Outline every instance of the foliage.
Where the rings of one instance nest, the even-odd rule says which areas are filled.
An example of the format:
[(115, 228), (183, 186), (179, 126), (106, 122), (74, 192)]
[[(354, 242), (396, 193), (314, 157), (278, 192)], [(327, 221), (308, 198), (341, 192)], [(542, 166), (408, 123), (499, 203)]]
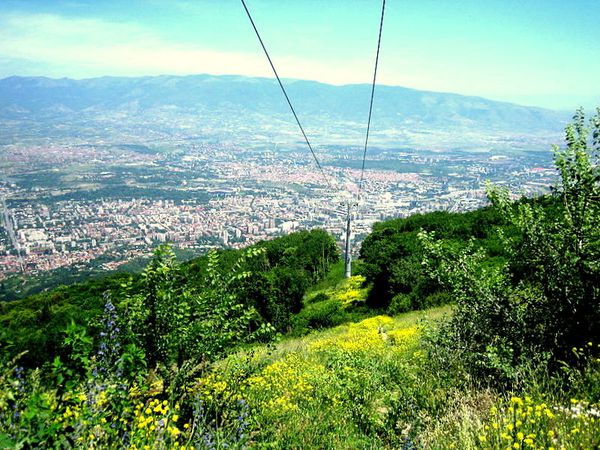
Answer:
[(216, 252), (209, 252), (204, 272), (205, 280), (202, 290), (196, 291), (183, 281), (185, 275), (184, 268), (176, 262), (171, 249), (165, 246), (158, 249), (154, 257), (142, 274), (143, 289), (127, 299), (126, 306), (129, 334), (133, 342), (144, 349), (151, 367), (162, 365), (165, 369), (174, 366), (180, 369), (186, 361), (192, 361), (196, 364), (215, 359), (238, 344), (269, 338), (274, 331), (268, 323), (264, 322), (256, 310), (233, 286), (242, 281), (252, 277), (252, 273), (244, 269), (265, 252), (260, 248), (250, 248), (240, 253), (238, 259), (225, 271), (220, 266), (220, 255)]
[[(62, 286), (50, 292), (39, 294), (20, 300), (8, 302), (0, 302), (0, 328), (2, 332), (0, 339), (0, 347), (10, 344), (12, 355), (27, 351), (22, 360), (22, 364), (32, 367), (41, 365), (57, 356), (64, 356), (65, 349), (62, 345), (63, 332), (71, 322), (84, 326), (101, 316), (104, 304), (103, 294), (107, 291), (118, 292), (122, 283), (129, 283), (135, 287), (137, 279), (129, 274), (124, 273), (97, 280), (89, 280), (84, 283), (70, 286)], [(95, 334), (98, 329), (90, 329), (88, 334)]]
[(424, 270), (421, 262), (424, 256), (423, 246), (418, 238), (420, 230), (435, 232), (438, 237), (446, 240), (456, 250), (464, 246), (469, 238), (474, 238), (476, 246), (486, 250), (486, 261), (491, 265), (498, 265), (504, 257), (504, 252), (495, 229), (495, 225), (503, 225), (503, 219), (495, 209), (489, 207), (466, 213), (435, 212), (414, 215), (404, 219), (397, 219), (375, 224), (373, 231), (364, 241), (361, 248), (361, 258), (365, 261), (361, 271), (373, 285), (368, 301), (371, 306), (377, 308), (387, 308), (390, 313), (395, 314), (415, 309), (421, 309), (448, 303), (451, 299), (448, 289), (441, 285)]
[[(64, 343), (69, 349), (66, 363), (57, 357), (49, 371), (45, 374), (38, 369), (27, 372), (14, 361), (0, 366), (0, 379), (3, 383), (0, 389), (0, 448), (191, 448), (215, 448), (215, 444), (222, 444), (224, 435), (234, 444), (243, 442), (239, 424), (236, 433), (226, 433), (227, 428), (224, 423), (214, 424), (197, 405), (199, 400), (195, 397), (174, 399), (169, 397), (172, 388), (153, 371), (148, 371), (144, 354), (131, 345), (122, 345), (123, 334), (116, 323), (122, 321), (108, 297), (102, 319), (102, 326), (96, 350), (92, 350), (90, 339), (81, 327), (72, 324), (66, 332)], [(80, 370), (73, 370), (74, 363), (79, 363)], [(180, 400), (188, 400), (184, 406)]]
[[(16, 372), (18, 382), (0, 390), (0, 443), (9, 447), (98, 448), (184, 448), (228, 448), (242, 447), (248, 438), (246, 433), (248, 409), (242, 398), (225, 410), (207, 404), (195, 393), (180, 395), (194, 375), (205, 370), (209, 364), (243, 344), (272, 340), (276, 331), (267, 320), (272, 319), (281, 326), (289, 323), (291, 315), (302, 308), (304, 293), (310, 283), (319, 280), (338, 257), (337, 248), (329, 235), (321, 232), (304, 232), (237, 251), (212, 252), (202, 258), (183, 264), (178, 263), (170, 246), (161, 246), (139, 277), (126, 276), (62, 289), (68, 295), (56, 298), (58, 304), (73, 309), (73, 314), (62, 318), (69, 321), (54, 332), (51, 343), (58, 349), (41, 359), (46, 362), (43, 367), (29, 372), (9, 362), (0, 367), (3, 381)], [(26, 348), (34, 342), (30, 338), (12, 343), (23, 323), (15, 319), (49, 299), (47, 294), (2, 306), (13, 329), (3, 330), (3, 361), (24, 344)], [(53, 325), (60, 308), (43, 311), (40, 327)], [(98, 292), (102, 286), (116, 286), (110, 291)], [(85, 310), (84, 303), (95, 305), (92, 311)], [(21, 354), (21, 361), (31, 364), (37, 358), (26, 360)], [(248, 295), (254, 287), (255, 296)], [(26, 324), (34, 331), (33, 323)], [(186, 423), (178, 423), (185, 416)], [(92, 299), (81, 298), (91, 294)]]
[(319, 283), (320, 289), (313, 287), (305, 299), (306, 306), (293, 318), (293, 330), (296, 335), (300, 335), (309, 331), (332, 327), (373, 313), (365, 307), (365, 300), (368, 294), (368, 288), (364, 288), (365, 278), (358, 274), (347, 279), (343, 277), (343, 272), (339, 272), (339, 278), (331, 277), (324, 283)]
[(298, 332), (310, 329), (316, 330), (331, 327), (340, 324), (345, 321), (345, 316), (343, 306), (339, 300), (326, 298), (325, 299), (312, 304), (307, 305), (294, 319), (294, 329)]
[[(118, 342), (105, 360), (102, 346), (86, 356), (90, 369), (84, 376), (70, 375), (67, 389), (50, 377), (43, 381), (39, 370), (25, 371), (12, 361), (0, 367), (0, 446), (11, 448), (170, 448), (203, 449), (245, 448), (429, 448), (450, 449), (503, 448), (510, 435), (512, 448), (538, 448), (541, 443), (559, 448), (593, 448), (598, 444), (597, 407), (587, 393), (598, 391), (600, 366), (591, 344), (574, 350), (585, 359), (581, 369), (569, 368), (569, 379), (578, 395), (569, 405), (550, 388), (531, 397), (478, 392), (472, 385), (465, 391), (434, 366), (422, 348), (420, 339), (424, 325), (420, 318), (439, 319), (449, 308), (407, 314), (397, 317), (377, 316), (301, 338), (239, 351), (213, 363), (177, 389), (159, 374), (141, 366), (135, 376), (121, 369), (123, 362), (130, 359), (122, 342), (125, 333), (113, 325), (123, 319), (111, 307), (109, 298), (102, 319), (102, 333)], [(483, 399), (470, 404), (469, 398)], [(114, 357), (117, 364), (107, 366)]]
[[(84, 283), (65, 286), (20, 300), (0, 303), (0, 349), (5, 349), (12, 355), (27, 351), (21, 363), (29, 367), (41, 366), (58, 356), (64, 359), (67, 350), (62, 346), (63, 332), (71, 322), (84, 327), (88, 335), (95, 338), (99, 332), (105, 292), (110, 291), (117, 311), (127, 312), (123, 330), (128, 333), (127, 342), (145, 350), (151, 366), (163, 359), (180, 364), (189, 357), (197, 357), (200, 353), (193, 344), (192, 337), (210, 333), (211, 322), (207, 319), (193, 331), (189, 325), (202, 308), (208, 312), (216, 313), (207, 305), (212, 301), (210, 297), (241, 303), (245, 311), (257, 310), (258, 315), (251, 313), (256, 324), (269, 323), (281, 331), (287, 331), (291, 325), (291, 316), (302, 308), (302, 298), (309, 285), (319, 281), (339, 258), (339, 252), (333, 238), (319, 229), (297, 233), (260, 243), (245, 250), (221, 251), (180, 264), (176, 260), (171, 250), (161, 246), (142, 274), (115, 274), (99, 280), (89, 280)], [(227, 281), (227, 273), (252, 273)], [(219, 353), (223, 347), (218, 345), (212, 350), (205, 348), (201, 351)], [(214, 286), (228, 289), (224, 297)], [(251, 259), (248, 252), (259, 251)], [(213, 320), (221, 320), (214, 315)]]
[(406, 405), (399, 401), (402, 392), (409, 395), (418, 377), (418, 369), (424, 360), (424, 355), (417, 351), (420, 330), (416, 325), (417, 316), (397, 320), (384, 316), (378, 316), (289, 342), (283, 342), (271, 351), (261, 348), (238, 353), (214, 365), (211, 371), (198, 379), (192, 391), (200, 396), (209, 409), (218, 410), (232, 406), (242, 398), (248, 405), (252, 424), (249, 430), (252, 437), (251, 446), (271, 448), (379, 448), (404, 442), (405, 438), (400, 431), (406, 424), (398, 419), (404, 417)]
[(492, 204), (516, 232), (503, 238), (507, 259), (505, 264), (492, 266), (486, 264), (486, 252), (472, 240), (460, 251), (426, 230), (419, 235), (427, 253), (425, 267), (430, 276), (450, 289), (457, 302), (455, 314), (439, 335), (436, 343), (445, 348), (441, 353), (445, 359), (449, 352), (456, 352), (469, 372), (497, 382), (522, 383), (522, 367), (549, 362), (555, 366), (558, 360), (573, 361), (570, 349), (598, 336), (600, 332), (600, 168), (598, 161), (600, 146), (598, 139), (600, 110), (592, 122), (594, 137), (590, 145), (583, 114), (580, 110), (574, 118), (574, 123), (567, 127), (567, 147), (563, 150), (555, 148), (555, 160), (561, 179), (555, 193), (558, 199), (556, 210), (546, 210), (541, 201), (510, 203), (507, 190), (491, 187), (489, 193)]
[(317, 282), (327, 274), (331, 264), (339, 260), (339, 250), (335, 241), (328, 233), (323, 230), (315, 229), (317, 230), (304, 231), (293, 233), (282, 238), (261, 242), (257, 246), (265, 249), (269, 267), (287, 267), (305, 271), (308, 275), (311, 282)]
[[(404, 366), (421, 360), (411, 353), (416, 342), (414, 332), (403, 333), (404, 322), (381, 317), (356, 324), (357, 329), (367, 332), (372, 337), (359, 348), (347, 349), (343, 346), (326, 349), (328, 341), (351, 342), (355, 340), (354, 326), (337, 330), (320, 340), (311, 339), (307, 352), (288, 352), (275, 361), (248, 362), (243, 353), (233, 355), (187, 384), (183, 391), (175, 392), (158, 373), (146, 369), (142, 354), (137, 371), (124, 370), (131, 357), (122, 342), (128, 333), (117, 326), (124, 321), (114, 307), (110, 298), (106, 298), (99, 345), (90, 351), (85, 334), (76, 326), (65, 335), (65, 343), (70, 349), (69, 357), (90, 369), (80, 373), (57, 370), (65, 376), (61, 379), (37, 370), (25, 371), (12, 361), (0, 366), (0, 443), (3, 448), (201, 448), (243, 448), (269, 442), (278, 447), (300, 447), (304, 439), (313, 447), (328, 442), (338, 447), (345, 442), (380, 442), (387, 429), (382, 419), (387, 413), (386, 404), (394, 397), (389, 390), (392, 382), (398, 384), (406, 375)], [(314, 413), (321, 413), (325, 423), (311, 423), (308, 432), (301, 433)], [(394, 332), (406, 335), (404, 340), (387, 339)], [(350, 407), (354, 412), (350, 424), (344, 414)], [(110, 349), (101, 344), (109, 338), (114, 344)], [(377, 368), (373, 373), (363, 371), (367, 367)], [(390, 349), (390, 354), (381, 353), (384, 348)], [(369, 436), (361, 436), (368, 429)]]
[(549, 405), (545, 402), (536, 402), (529, 396), (512, 396), (509, 402), (501, 404), (499, 408), (495, 406), (490, 409), (490, 415), (481, 427), (477, 436), (480, 448), (485, 449), (499, 448), (504, 446), (514, 448), (597, 448), (600, 444), (600, 435), (597, 431), (597, 422), (600, 418), (600, 411), (597, 405), (591, 405), (587, 402), (572, 399), (570, 407), (555, 405)]

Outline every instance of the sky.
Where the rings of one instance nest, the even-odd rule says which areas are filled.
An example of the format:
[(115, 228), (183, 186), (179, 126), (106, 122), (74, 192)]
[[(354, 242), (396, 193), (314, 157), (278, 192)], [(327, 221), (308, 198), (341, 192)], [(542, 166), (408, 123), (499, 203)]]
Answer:
[[(600, 0), (387, 0), (378, 82), (432, 91), (451, 92), (556, 109), (572, 110), (581, 105), (589, 109), (600, 105)], [(272, 77), (270, 69), (239, 0), (0, 0), (0, 78), (15, 75), (85, 78), (101, 76), (132, 76), (170, 74), (232, 74)], [(333, 84), (367, 83), (371, 81), (380, 15), (381, 0), (245, 0), (282, 77), (315, 80)]]

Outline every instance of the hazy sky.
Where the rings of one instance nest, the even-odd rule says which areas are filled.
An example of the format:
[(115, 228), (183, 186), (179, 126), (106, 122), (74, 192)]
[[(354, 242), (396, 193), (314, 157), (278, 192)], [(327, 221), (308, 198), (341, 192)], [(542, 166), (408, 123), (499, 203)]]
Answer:
[[(387, 0), (386, 19), (381, 53), (379, 82), (387, 84), (481, 96), (520, 103), (572, 110), (581, 104), (589, 108), (600, 103), (600, 0)], [(272, 76), (239, 0), (117, 0), (0, 0), (0, 77), (15, 75), (39, 75), (80, 78), (107, 75), (139, 75), (203, 73)], [(246, 0), (282, 77), (310, 79), (337, 84), (370, 82), (380, 11), (380, 0)]]

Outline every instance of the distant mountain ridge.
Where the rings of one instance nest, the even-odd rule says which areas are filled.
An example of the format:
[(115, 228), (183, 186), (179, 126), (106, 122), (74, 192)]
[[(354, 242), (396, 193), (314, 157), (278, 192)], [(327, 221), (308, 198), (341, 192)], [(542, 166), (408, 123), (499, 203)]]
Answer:
[[(286, 121), (293, 121), (275, 79), (203, 75), (177, 76), (166, 75), (139, 77), (106, 77), (76, 80), (67, 78), (25, 77), (14, 76), (0, 80), (0, 119), (19, 120), (77, 120), (83, 115), (97, 116), (101, 114), (118, 112), (124, 117), (134, 117), (157, 111), (172, 114), (193, 114), (206, 119), (218, 115), (220, 123), (231, 125), (246, 117), (249, 122), (271, 123), (270, 118)], [(564, 113), (541, 108), (524, 106), (455, 94), (421, 91), (402, 87), (377, 85), (373, 119), (375, 128), (403, 129), (466, 130), (473, 132), (508, 131), (515, 133), (561, 132), (567, 118)], [(290, 96), (299, 114), (309, 125), (324, 126), (339, 125), (347, 122), (365, 124), (371, 85), (364, 84), (337, 86), (312, 81), (285, 80)]]

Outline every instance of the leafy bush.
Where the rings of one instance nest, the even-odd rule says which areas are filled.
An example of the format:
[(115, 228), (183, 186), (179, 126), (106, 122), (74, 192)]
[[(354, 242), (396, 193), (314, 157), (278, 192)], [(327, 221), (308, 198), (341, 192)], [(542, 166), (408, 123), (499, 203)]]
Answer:
[(260, 257), (265, 251), (260, 248), (250, 248), (240, 253), (237, 260), (226, 270), (221, 269), (218, 252), (209, 253), (205, 270), (205, 283), (201, 291), (197, 292), (181, 281), (184, 275), (181, 265), (177, 264), (169, 247), (160, 247), (142, 275), (144, 281), (143, 290), (127, 300), (130, 334), (133, 340), (145, 350), (150, 366), (154, 367), (159, 363), (167, 367), (174, 365), (180, 368), (186, 360), (198, 362), (213, 360), (240, 343), (261, 340), (273, 333), (273, 329), (233, 286), (252, 278), (252, 272), (244, 269), (250, 265), (250, 260)]
[[(364, 241), (361, 248), (361, 257), (364, 262), (361, 271), (372, 286), (367, 303), (374, 308), (389, 308), (388, 312), (392, 314), (427, 307), (436, 302), (444, 302), (449, 300), (447, 288), (439, 284), (436, 278), (423, 270), (422, 262), (424, 251), (418, 236), (420, 230), (435, 231), (437, 236), (453, 243), (456, 250), (462, 247), (471, 238), (475, 238), (477, 246), (487, 250), (486, 260), (492, 265), (502, 264), (503, 251), (496, 230), (496, 225), (504, 225), (504, 220), (496, 209), (488, 207), (475, 211), (464, 213), (435, 212), (414, 215), (404, 219), (397, 219), (375, 224), (372, 232)], [(431, 296), (430, 301), (424, 300)]]
[(307, 304), (314, 303), (318, 303), (329, 300), (329, 296), (324, 292), (319, 292), (317, 294), (307, 298), (306, 301)]
[(494, 206), (516, 232), (503, 240), (508, 258), (506, 264), (493, 266), (485, 264), (487, 254), (473, 241), (459, 252), (446, 242), (436, 239), (433, 233), (424, 231), (419, 236), (427, 252), (426, 267), (429, 274), (451, 290), (458, 304), (451, 320), (443, 329), (437, 343), (447, 351), (459, 353), (469, 371), (475, 374), (513, 383), (519, 381), (520, 368), (536, 360), (541, 363), (551, 358), (555, 366), (557, 360), (573, 361), (571, 349), (597, 337), (600, 333), (600, 208), (600, 109), (591, 122), (593, 135), (590, 143), (583, 113), (579, 110), (566, 131), (567, 148), (563, 150), (555, 148), (555, 159), (561, 182), (554, 192), (558, 206), (556, 212), (544, 208), (544, 201), (510, 203), (507, 190), (490, 187), (489, 196)]
[[(241, 404), (230, 412), (236, 412), (235, 418), (226, 418), (216, 423), (202, 405), (199, 398), (193, 395), (182, 395), (179, 374), (186, 375), (186, 367), (176, 369), (176, 376), (171, 376), (166, 370), (163, 377), (156, 371), (148, 369), (144, 352), (133, 344), (124, 345), (129, 333), (120, 327), (131, 318), (121, 316), (114, 307), (110, 298), (106, 296), (106, 303), (100, 323), (100, 332), (96, 343), (87, 335), (85, 329), (73, 323), (67, 329), (63, 344), (66, 356), (63, 362), (58, 356), (44, 371), (37, 369), (28, 371), (16, 365), (16, 359), (0, 365), (0, 448), (187, 448), (207, 448), (241, 447), (247, 438), (244, 432), (246, 426), (247, 407)], [(162, 249), (151, 267), (156, 268), (169, 257), (168, 249)], [(228, 333), (217, 329), (212, 341), (204, 345), (215, 347), (215, 341), (228, 338)], [(162, 341), (165, 337), (160, 335), (156, 342), (157, 348), (169, 348)], [(224, 298), (216, 307), (223, 313), (228, 300)], [(163, 278), (169, 273), (163, 264)]]
[[(128, 340), (146, 350), (150, 364), (154, 365), (158, 360), (183, 362), (198, 346), (189, 341), (191, 334), (201, 335), (201, 330), (184, 329), (186, 321), (194, 319), (191, 307), (210, 300), (204, 298), (207, 294), (219, 296), (210, 285), (220, 275), (225, 283), (228, 273), (252, 273), (252, 277), (239, 277), (227, 283), (227, 296), (218, 297), (223, 299), (233, 295), (243, 308), (257, 311), (252, 321), (256, 323), (269, 323), (279, 331), (288, 331), (291, 315), (302, 307), (302, 298), (308, 286), (321, 279), (339, 258), (339, 251), (333, 238), (321, 229), (295, 233), (258, 244), (245, 250), (218, 251), (217, 266), (209, 268), (212, 256), (206, 255), (181, 264), (177, 262), (172, 251), (164, 247), (158, 249), (156, 256), (148, 265), (142, 274), (115, 274), (102, 279), (66, 286), (17, 301), (0, 302), (0, 349), (8, 351), (12, 356), (26, 351), (21, 363), (26, 367), (38, 367), (53, 360), (57, 356), (65, 358), (65, 350), (62, 345), (63, 333), (71, 322), (84, 327), (89, 336), (98, 337), (105, 292), (112, 292), (115, 307), (120, 311), (127, 311), (127, 317), (136, 316), (123, 328), (129, 332)], [(252, 258), (246, 258), (245, 253), (258, 251)]]
[(344, 322), (344, 309), (342, 303), (336, 299), (330, 299), (323, 301), (307, 305), (294, 319), (294, 329), (298, 332), (308, 329), (319, 329), (331, 327)]
[(402, 313), (407, 312), (413, 309), (413, 300), (410, 295), (403, 293), (397, 293), (392, 299), (388, 308), (389, 314), (398, 314)]

